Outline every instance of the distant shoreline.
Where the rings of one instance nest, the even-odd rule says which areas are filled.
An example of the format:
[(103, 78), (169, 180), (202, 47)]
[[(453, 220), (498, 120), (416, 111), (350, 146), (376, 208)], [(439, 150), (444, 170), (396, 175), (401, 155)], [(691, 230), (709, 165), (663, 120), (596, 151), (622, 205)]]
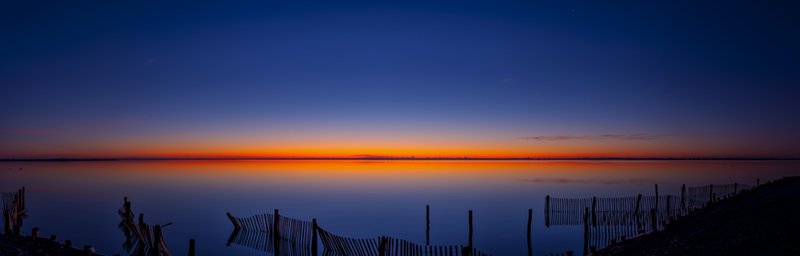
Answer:
[(0, 162), (61, 162), (84, 161), (217, 161), (221, 160), (230, 161), (253, 160), (373, 160), (426, 161), (457, 161), (490, 160), (513, 161), (559, 161), (568, 160), (572, 161), (576, 160), (599, 161), (651, 161), (655, 160), (664, 161), (685, 161), (690, 160), (713, 161), (766, 161), (764, 160), (773, 161), (777, 160), (782, 161), (791, 161), (800, 160), (800, 158), (391, 158), (388, 157), (384, 158), (36, 158), (26, 159), (22, 158), (14, 159), (0, 159)]

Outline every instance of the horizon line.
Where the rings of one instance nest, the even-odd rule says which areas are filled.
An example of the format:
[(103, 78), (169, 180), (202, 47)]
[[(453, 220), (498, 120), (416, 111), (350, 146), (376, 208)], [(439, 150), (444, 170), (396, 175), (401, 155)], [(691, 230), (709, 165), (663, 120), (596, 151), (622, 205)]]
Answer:
[(428, 161), (445, 160), (506, 160), (510, 161), (527, 160), (547, 161), (558, 160), (628, 160), (632, 161), (653, 160), (668, 160), (672, 161), (689, 160), (800, 160), (800, 158), (794, 157), (563, 157), (537, 158), (529, 157), (507, 158), (481, 157), (424, 157), (420, 158), (410, 157), (314, 157), (281, 157), (227, 158), (223, 157), (219, 158), (208, 157), (190, 158), (153, 158), (146, 157), (142, 158), (10, 158), (0, 159), (0, 162), (24, 162), (47, 161), (178, 161), (176, 160), (184, 161), (191, 160), (198, 161), (221, 160), (404, 160), (424, 160)]

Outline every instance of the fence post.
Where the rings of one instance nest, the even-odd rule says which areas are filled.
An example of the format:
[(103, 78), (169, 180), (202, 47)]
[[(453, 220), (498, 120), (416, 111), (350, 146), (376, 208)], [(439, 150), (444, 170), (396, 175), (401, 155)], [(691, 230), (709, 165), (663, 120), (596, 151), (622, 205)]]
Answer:
[(658, 203), (659, 199), (658, 188), (657, 184), (655, 184), (655, 208), (658, 209)]
[(472, 214), (472, 210), (469, 210), (469, 246), (472, 247), (473, 243), (473, 233)]
[(318, 225), (316, 219), (312, 219), (313, 228), (312, 235), (312, 246), (311, 244), (312, 251), (312, 255), (316, 256), (317, 254), (318, 249), (316, 248), (318, 247), (317, 242), (317, 238), (318, 234), (317, 233)]
[(681, 191), (681, 210), (685, 209), (685, 184), (682, 184)]
[[(472, 249), (471, 246), (467, 246), (465, 249), (462, 245), (461, 249), (462, 251), (462, 256), (470, 256), (471, 254)], [(530, 251), (529, 254), (531, 254)]]
[(595, 207), (597, 204), (597, 197), (595, 196), (596, 197), (592, 197), (592, 225), (593, 227), (597, 227), (597, 214), (595, 214)]
[(273, 225), (274, 231), (273, 229), (274, 247), (275, 255), (280, 255), (280, 235), (279, 230), (280, 230), (279, 226), (280, 226), (279, 210), (275, 208), (274, 213), (274, 221)]
[(640, 202), (642, 198), (642, 194), (638, 194), (634, 212), (636, 219), (637, 223), (637, 227), (638, 229), (642, 229), (641, 224), (640, 214), (638, 210), (640, 206)]
[(710, 184), (712, 185), (708, 185), (710, 186), (709, 193), (710, 198), (709, 201), (712, 202), (713, 202), (714, 198), (713, 191), (713, 184)]
[[(531, 234), (532, 212), (532, 209), (529, 209), (528, 215), (527, 238), (528, 252), (529, 256), (532, 256)], [(468, 255), (468, 253), (464, 254), (467, 255)]]
[(666, 207), (667, 215), (668, 219), (671, 215), (670, 208), (671, 195), (667, 195)]
[(381, 238), (378, 250), (379, 256), (386, 256), (386, 248), (387, 242), (388, 242), (386, 237), (381, 237)]
[(550, 225), (550, 198), (548, 194), (545, 199), (545, 223), (546, 227), (549, 227)]
[(189, 249), (188, 256), (195, 256), (195, 239), (190, 239), (189, 244)]
[(426, 245), (429, 245), (429, 235), (430, 227), (429, 210), (429, 205), (426, 205)]
[(654, 208), (650, 210), (651, 225), (651, 229), (655, 231), (656, 229), (657, 231), (657, 223), (658, 221), (656, 215), (656, 209)]

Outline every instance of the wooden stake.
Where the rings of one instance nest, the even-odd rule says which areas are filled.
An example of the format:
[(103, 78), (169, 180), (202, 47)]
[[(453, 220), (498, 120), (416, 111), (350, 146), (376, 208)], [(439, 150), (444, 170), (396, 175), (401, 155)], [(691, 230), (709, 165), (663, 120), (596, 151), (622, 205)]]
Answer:
[(529, 256), (532, 256), (531, 234), (532, 212), (532, 209), (529, 209), (528, 215), (527, 238), (528, 252)]
[(318, 247), (317, 242), (317, 238), (318, 234), (317, 233), (318, 225), (316, 219), (312, 219), (313, 228), (312, 235), (312, 246), (311, 244), (312, 251), (312, 255), (317, 255)]
[(681, 210), (685, 209), (685, 196), (684, 198), (685, 192), (685, 184), (682, 184), (681, 191)]
[(593, 227), (597, 227), (597, 214), (595, 214), (595, 207), (597, 204), (597, 197), (593, 197), (592, 200), (592, 225)]
[(189, 249), (188, 256), (195, 256), (195, 243), (196, 243), (195, 239), (190, 239), (189, 244)]
[(429, 245), (429, 236), (430, 226), (429, 209), (429, 205), (426, 205), (426, 245)]
[(658, 200), (659, 202), (658, 188), (657, 184), (655, 184), (655, 208), (658, 209)]
[(386, 256), (386, 248), (388, 240), (386, 237), (381, 237), (381, 238), (378, 250), (379, 254), (379, 256)]
[(545, 223), (546, 227), (549, 227), (550, 225), (550, 198), (548, 194), (545, 199)]
[(656, 209), (654, 208), (650, 210), (651, 225), (651, 229), (653, 230), (657, 230), (657, 226)]
[(32, 237), (34, 238), (38, 238), (39, 236), (39, 230), (41, 230), (37, 227), (34, 227), (32, 230)]
[(473, 229), (472, 218), (473, 220), (472, 210), (469, 210), (469, 246), (472, 247), (473, 243)]

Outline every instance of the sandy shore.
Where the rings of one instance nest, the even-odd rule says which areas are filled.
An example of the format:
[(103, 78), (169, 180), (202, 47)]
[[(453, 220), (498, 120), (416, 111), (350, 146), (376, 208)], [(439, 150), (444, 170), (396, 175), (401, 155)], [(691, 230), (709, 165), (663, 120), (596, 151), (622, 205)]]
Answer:
[(743, 192), (738, 195), (716, 203), (669, 224), (663, 230), (624, 241), (616, 245), (604, 248), (591, 255), (800, 255), (800, 177), (788, 177), (771, 183), (762, 185), (752, 190)]

